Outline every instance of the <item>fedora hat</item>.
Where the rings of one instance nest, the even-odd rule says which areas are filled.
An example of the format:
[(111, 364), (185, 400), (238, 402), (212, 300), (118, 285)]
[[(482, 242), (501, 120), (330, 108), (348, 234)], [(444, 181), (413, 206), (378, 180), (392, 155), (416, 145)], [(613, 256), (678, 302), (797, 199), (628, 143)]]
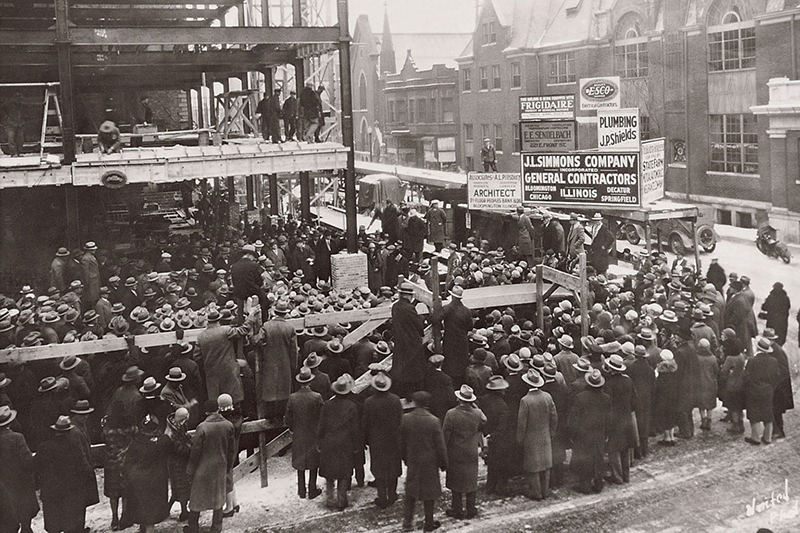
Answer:
[(57, 420), (56, 423), (50, 426), (54, 431), (64, 432), (68, 431), (74, 427), (71, 422), (70, 418), (68, 416), (60, 415)]
[(387, 342), (385, 341), (379, 341), (377, 344), (375, 349), (376, 353), (383, 356), (387, 356), (391, 354), (391, 351)]
[(509, 384), (503, 377), (498, 375), (495, 375), (490, 377), (486, 385), (486, 390), (504, 390), (509, 388)]
[(571, 350), (574, 348), (574, 344), (573, 340), (571, 336), (565, 334), (558, 339), (558, 343), (562, 346), (566, 348)]
[(109, 324), (109, 328), (113, 333), (117, 335), (121, 335), (125, 334), (129, 330), (130, 326), (127, 320), (126, 320), (121, 316), (116, 316), (112, 318)]
[(0, 389), (1, 389), (7, 386), (11, 383), (11, 379), (6, 376), (5, 373), (0, 373)]
[(518, 355), (513, 353), (505, 357), (502, 362), (507, 369), (512, 372), (518, 372), (522, 371), (524, 367)]
[(70, 252), (65, 247), (61, 247), (57, 250), (56, 255), (58, 257), (66, 257), (70, 255)]
[(13, 410), (7, 405), (3, 405), (5, 406), (0, 406), (0, 427), (4, 427), (10, 424), (15, 419), (17, 415), (17, 411)]
[(50, 324), (57, 323), (61, 318), (58, 313), (54, 311), (46, 312), (42, 317), (42, 322), (46, 324)]
[(71, 370), (77, 367), (80, 363), (81, 359), (73, 355), (70, 355), (63, 358), (59, 365), (62, 370), (67, 371)]
[(75, 404), (70, 410), (71, 413), (79, 415), (86, 415), (91, 414), (95, 409), (90, 405), (89, 400), (83, 399), (81, 400), (77, 400)]
[(637, 335), (637, 337), (643, 340), (648, 341), (654, 341), (655, 339), (652, 329), (648, 328), (642, 328), (640, 332)]
[(548, 361), (542, 369), (541, 373), (542, 373), (544, 377), (551, 379), (555, 379), (557, 375), (557, 368), (555, 364)]
[(624, 356), (630, 356), (634, 355), (635, 351), (635, 347), (633, 343), (629, 341), (628, 342), (624, 342), (621, 347), (621, 350)]
[(290, 309), (287, 303), (283, 301), (279, 301), (275, 306), (274, 309), (275, 313), (279, 315), (285, 315), (289, 313)]
[(461, 286), (455, 285), (449, 292), (450, 295), (454, 297), (459, 299), (463, 298), (463, 289)]
[(327, 345), (327, 349), (330, 353), (337, 354), (344, 352), (344, 346), (338, 338), (335, 338), (330, 341), (328, 341)]
[(441, 365), (445, 359), (443, 355), (441, 354), (432, 354), (428, 359), (429, 362), (433, 365), (437, 367)]
[(139, 390), (143, 394), (152, 394), (161, 387), (161, 384), (156, 381), (154, 377), (147, 377), (144, 381), (142, 385)]
[(382, 392), (388, 391), (391, 387), (392, 383), (391, 378), (383, 372), (379, 372), (371, 378), (371, 386), (376, 390)]
[(312, 331), (313, 336), (322, 337), (328, 335), (328, 330), (327, 326), (323, 325), (318, 325), (320, 326), (315, 326)]
[(332, 389), (336, 394), (343, 395), (349, 394), (352, 390), (353, 386), (353, 381), (350, 375), (345, 373), (336, 380), (332, 385)]
[(178, 344), (181, 348), (181, 354), (188, 354), (192, 353), (194, 349), (193, 345), (187, 342), (182, 342)]
[(603, 364), (605, 371), (625, 372), (626, 368), (624, 361), (620, 355), (616, 354), (612, 354), (609, 358), (603, 358)]
[(537, 370), (533, 369), (529, 369), (527, 373), (522, 376), (522, 380), (530, 386), (534, 388), (539, 388), (543, 386), (545, 382), (541, 375)]
[(642, 358), (647, 357), (647, 349), (642, 345), (636, 345), (634, 351), (634, 356), (638, 358)]
[(678, 319), (676, 313), (671, 310), (666, 310), (658, 317), (661, 321), (669, 323), (677, 323)]
[(306, 366), (302, 366), (299, 371), (295, 378), (297, 382), (303, 384), (308, 383), (314, 380), (315, 376), (309, 367)]
[(114, 302), (116, 303), (112, 304), (111, 310), (113, 314), (122, 314), (126, 309), (125, 305), (123, 303), (119, 302)]
[(208, 313), (207, 318), (208, 322), (211, 323), (215, 323), (220, 321), (222, 317), (222, 316), (216, 308), (215, 308)]
[(778, 338), (773, 328), (765, 328), (762, 334), (762, 337), (769, 340), (774, 340)]
[(605, 379), (600, 371), (596, 369), (590, 369), (584, 376), (586, 383), (591, 387), (597, 388), (602, 387), (605, 383)]
[(50, 391), (56, 389), (58, 385), (56, 378), (52, 376), (44, 377), (40, 382), (40, 386), (38, 388), (38, 392), (42, 393)]
[(322, 357), (318, 356), (316, 352), (311, 352), (306, 358), (304, 362), (304, 366), (310, 369), (318, 367), (322, 361)]
[(186, 379), (186, 375), (180, 367), (173, 367), (169, 369), (168, 373), (164, 378), (168, 381), (175, 382), (180, 382)]
[(469, 385), (463, 384), (459, 390), (455, 391), (455, 395), (458, 399), (462, 401), (471, 403), (476, 401), (477, 397), (474, 393), (473, 389)]
[(399, 290), (400, 295), (401, 294), (408, 295), (413, 295), (414, 293), (414, 288), (412, 284), (408, 282), (404, 282), (400, 285)]
[(7, 320), (0, 321), (0, 333), (2, 333), (10, 331), (14, 329), (14, 325), (10, 322), (12, 321), (5, 319)]
[(127, 277), (124, 285), (127, 287), (132, 287), (136, 286), (136, 279), (133, 277)]
[(141, 378), (144, 372), (139, 369), (138, 366), (130, 366), (125, 372), (122, 377), (122, 382), (132, 382), (137, 380)]
[(772, 353), (774, 350), (772, 345), (772, 341), (769, 339), (764, 337), (760, 337), (757, 343), (756, 349), (760, 352), (765, 353)]
[(95, 251), (97, 250), (97, 246), (95, 242), (93, 241), (87, 241), (84, 246), (84, 250), (89, 251)]
[(584, 357), (580, 357), (576, 363), (573, 363), (573, 368), (582, 373), (586, 373), (591, 371), (592, 367), (590, 361)]

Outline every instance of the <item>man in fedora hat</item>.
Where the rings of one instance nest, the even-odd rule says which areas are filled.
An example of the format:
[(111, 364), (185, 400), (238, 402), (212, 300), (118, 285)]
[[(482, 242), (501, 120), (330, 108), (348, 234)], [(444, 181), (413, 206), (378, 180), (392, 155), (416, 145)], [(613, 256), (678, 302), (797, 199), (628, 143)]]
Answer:
[(445, 238), (446, 218), (446, 214), (444, 210), (439, 207), (439, 201), (435, 199), (430, 201), (430, 206), (425, 215), (428, 226), (428, 241), (434, 244), (434, 248), (437, 253), (442, 251)]
[(636, 447), (638, 438), (633, 421), (633, 414), (637, 407), (637, 394), (632, 381), (626, 374), (626, 366), (622, 357), (618, 354), (614, 354), (604, 360), (603, 369), (606, 375), (605, 391), (612, 400), (612, 414), (610, 422), (609, 437), (607, 447), (608, 457), (611, 474), (608, 480), (616, 484), (629, 483), (630, 461), (630, 450)]
[(504, 492), (509, 476), (509, 469), (507, 465), (508, 454), (510, 453), (510, 443), (513, 442), (513, 436), (509, 441), (509, 408), (505, 398), (506, 391), (509, 387), (509, 383), (501, 375), (495, 375), (490, 378), (486, 388), (486, 394), (478, 400), (478, 406), (485, 415), (487, 420), (483, 430), (488, 439), (488, 452), (486, 460), (487, 468), (487, 493), (494, 494)]
[(442, 307), (440, 313), (433, 314), (432, 321), (444, 328), (442, 344), (442, 354), (445, 358), (441, 369), (452, 378), (454, 385), (459, 386), (463, 383), (469, 356), (469, 345), (468, 334), (473, 328), (472, 312), (462, 303), (463, 293), (463, 288), (455, 285), (449, 292), (452, 300)]
[(98, 129), (98, 133), (97, 137), (98, 145), (101, 154), (119, 153), (121, 149), (121, 138), (119, 129), (112, 120), (107, 120), (102, 123)]
[(82, 296), (82, 309), (93, 309), (95, 304), (100, 296), (100, 286), (101, 284), (99, 263), (95, 255), (97, 250), (97, 246), (92, 240), (84, 244), (84, 252), (80, 261), (82, 269), (82, 280), (84, 288)]
[(342, 510), (348, 506), (347, 492), (355, 464), (355, 454), (364, 447), (359, 432), (360, 422), (356, 404), (347, 398), (353, 388), (354, 381), (349, 374), (344, 374), (331, 385), (335, 396), (323, 405), (320, 412), (317, 439), (320, 456), (320, 464), (319, 475), (326, 479), (326, 507)]
[(433, 531), (440, 526), (439, 521), (434, 520), (434, 503), (442, 494), (439, 470), (447, 470), (448, 465), (447, 450), (441, 426), (437, 418), (428, 411), (430, 394), (424, 391), (417, 391), (411, 395), (413, 410), (403, 416), (400, 433), (400, 453), (407, 467), (402, 531), (412, 531), (414, 527), (414, 516), (417, 499), (424, 502), (424, 516), (423, 531)]
[(332, 393), (330, 377), (325, 373), (320, 371), (319, 367), (323, 360), (316, 352), (312, 352), (304, 360), (303, 365), (309, 368), (313, 375), (313, 379), (310, 383), (311, 390), (320, 394), (325, 402), (331, 397)]
[(746, 352), (749, 357), (753, 354), (752, 340), (757, 334), (756, 328), (754, 327), (755, 319), (752, 306), (743, 292), (744, 284), (739, 280), (735, 280), (730, 283), (729, 288), (730, 295), (724, 310), (724, 327), (730, 327), (735, 331), (737, 336), (743, 343)]
[(584, 252), (584, 242), (586, 234), (584, 228), (579, 219), (578, 215), (575, 213), (570, 213), (570, 224), (566, 241), (566, 250), (568, 258), (574, 260), (579, 254)]
[(566, 383), (570, 384), (578, 377), (577, 372), (573, 365), (577, 363), (579, 358), (574, 351), (574, 343), (573, 339), (570, 335), (564, 334), (557, 340), (561, 350), (554, 356), (555, 364), (564, 377)]
[[(0, 459), (0, 483), (4, 484), (9, 491), (11, 506), (16, 516), (14, 520), (22, 533), (32, 533), (30, 522), (39, 512), (39, 505), (36, 494), (36, 486), (33, 468), (33, 458), (23, 435), (11, 430), (10, 426), (16, 418), (18, 412), (3, 404), (0, 408)], [(4, 523), (5, 516), (0, 524)]]
[(255, 247), (250, 244), (246, 244), (242, 249), (242, 257), (230, 267), (231, 277), (234, 287), (233, 291), (238, 310), (237, 318), (241, 319), (244, 315), (244, 301), (251, 296), (257, 296), (260, 303), (262, 320), (266, 319), (269, 306), (269, 301), (266, 294), (262, 288), (262, 284), (261, 269), (256, 261), (257, 257)]
[[(448, 464), (446, 485), (452, 492), (452, 507), (446, 511), (447, 515), (457, 519), (465, 518), (470, 519), (477, 515), (476, 501), (478, 478), (479, 448), (483, 445), (481, 431), (487, 420), (485, 414), (476, 405), (477, 397), (471, 387), (463, 384), (455, 394), (460, 404), (449, 410), (445, 417), (442, 429), (447, 450)], [(466, 497), (466, 515), (462, 506), (464, 493)]]
[(70, 254), (67, 248), (61, 246), (57, 251), (50, 267), (50, 285), (57, 288), (59, 292), (63, 294), (66, 290), (68, 286), (67, 266), (70, 258)]
[(598, 369), (592, 369), (583, 375), (587, 387), (575, 396), (571, 406), (568, 421), (568, 433), (572, 441), (572, 454), (571, 467), (578, 479), (576, 490), (583, 493), (600, 492), (604, 485), (603, 478), (605, 446), (609, 431), (612, 412), (612, 405), (610, 397), (602, 391), (606, 380)]
[(288, 305), (280, 300), (274, 307), (275, 317), (263, 323), (260, 330), (255, 334), (253, 341), (257, 346), (257, 357), (259, 358), (261, 375), (260, 388), (257, 392), (258, 401), (264, 405), (264, 417), (275, 419), (283, 419), (287, 402), (291, 393), (292, 385), (292, 378), (298, 367), (298, 354), (297, 337), (294, 327), (285, 320), (290, 310)]
[(448, 410), (457, 405), (457, 400), (454, 394), (454, 389), (453, 382), (450, 376), (443, 372), (442, 366), (445, 359), (443, 355), (435, 353), (429, 357), (429, 368), (425, 378), (424, 389), (431, 394), (429, 405), (429, 411), (436, 416), (442, 423)]
[(610, 255), (616, 243), (616, 240), (611, 232), (604, 223), (602, 215), (598, 212), (593, 215), (590, 223), (585, 230), (586, 234), (586, 240), (585, 244), (589, 246), (588, 255), (589, 262), (595, 269), (598, 274), (605, 274), (608, 269)]
[(319, 365), (319, 371), (328, 375), (331, 381), (335, 381), (343, 374), (353, 374), (349, 360), (343, 357), (345, 349), (339, 337), (335, 337), (328, 342), (325, 351), (326, 356)]
[(424, 333), (424, 319), (418, 315), (413, 303), (414, 297), (413, 284), (404, 281), (399, 288), (400, 298), (392, 305), (392, 320), (394, 347), (393, 363), (391, 374), (397, 394), (402, 397), (408, 397), (413, 392), (421, 389), (425, 374), (425, 355), (422, 340)]
[(774, 391), (773, 398), (774, 427), (773, 432), (774, 438), (785, 438), (784, 423), (783, 416), (785, 412), (794, 408), (791, 373), (787, 355), (784, 349), (779, 336), (774, 329), (767, 327), (763, 332), (762, 337), (772, 342), (772, 350), (771, 355), (778, 363), (780, 376), (778, 385)]
[(44, 529), (49, 532), (84, 532), (86, 507), (92, 503), (92, 495), (98, 491), (94, 471), (79, 444), (71, 438), (69, 433), (73, 426), (69, 417), (61, 415), (50, 427), (51, 431), (50, 436), (40, 447), (34, 459), (34, 469), (40, 490), (44, 520)]
[[(303, 366), (295, 377), (300, 386), (298, 390), (290, 395), (287, 405), (284, 421), (292, 433), (292, 467), (297, 471), (298, 497), (314, 499), (322, 492), (316, 485), (319, 465), (319, 457), (317, 435), (317, 430), (321, 411), (323, 404), (323, 397), (318, 393), (311, 390), (310, 384), (314, 379), (314, 375), (308, 367)], [(306, 483), (306, 471), (308, 471), (308, 487)]]
[(634, 457), (638, 459), (645, 458), (649, 453), (649, 447), (648, 442), (650, 434), (652, 408), (656, 392), (656, 378), (654, 368), (649, 361), (647, 348), (641, 344), (637, 344), (634, 349), (634, 359), (632, 363), (626, 365), (626, 373), (632, 380), (637, 398), (636, 411), (637, 429), (639, 438), (639, 442), (634, 451)]
[(369, 448), (371, 469), (377, 489), (377, 498), (372, 502), (380, 508), (386, 508), (397, 500), (397, 480), (403, 472), (399, 447), (400, 433), (403, 411), (399, 397), (389, 391), (392, 384), (391, 378), (383, 372), (378, 372), (372, 378), (370, 383), (374, 393), (364, 401), (362, 426), (365, 442)]
[(558, 419), (555, 404), (549, 394), (540, 390), (546, 383), (538, 371), (531, 369), (521, 378), (530, 388), (526, 396), (521, 399), (517, 424), (516, 439), (523, 449), (523, 468), (526, 480), (525, 496), (534, 500), (543, 500), (549, 495), (549, 478), (552, 465), (552, 441), (555, 437), (558, 424)]
[(49, 376), (42, 379), (39, 384), (37, 397), (33, 399), (29, 413), (30, 420), (27, 425), (28, 430), (26, 437), (28, 444), (33, 451), (37, 451), (40, 444), (51, 436), (50, 427), (57, 419), (59, 415), (64, 414), (68, 407), (62, 403), (57, 393), (58, 389), (58, 384), (55, 377)]
[(184, 384), (187, 378), (187, 374), (178, 366), (172, 366), (164, 377), (165, 383), (159, 394), (161, 400), (170, 406), (170, 412), (173, 412), (180, 408), (185, 408), (188, 412), (196, 411), (199, 403), (197, 398), (193, 397), (193, 390), (184, 388)]
[(744, 440), (752, 445), (771, 444), (774, 419), (774, 408), (773, 404), (774, 392), (780, 381), (780, 370), (778, 361), (771, 355), (773, 351), (773, 341), (760, 337), (756, 346), (756, 355), (748, 360), (744, 368), (743, 379), (747, 417), (750, 423), (751, 431), (750, 436)]
[(86, 382), (76, 371), (83, 360), (71, 355), (66, 357), (58, 364), (61, 371), (61, 375), (69, 381), (70, 386), (69, 388), (71, 397), (76, 400), (84, 399), (88, 400), (91, 396), (91, 390)]
[(535, 250), (534, 249), (535, 230), (528, 214), (526, 214), (525, 209), (521, 206), (517, 206), (516, 212), (517, 226), (517, 249), (521, 257), (525, 259), (529, 264), (533, 264)]
[(678, 328), (675, 334), (675, 345), (673, 349), (674, 359), (677, 365), (676, 375), (680, 385), (681, 393), (677, 407), (681, 415), (678, 437), (688, 439), (694, 436), (694, 425), (692, 413), (697, 404), (696, 397), (698, 388), (699, 364), (695, 345), (690, 331), (686, 328)]

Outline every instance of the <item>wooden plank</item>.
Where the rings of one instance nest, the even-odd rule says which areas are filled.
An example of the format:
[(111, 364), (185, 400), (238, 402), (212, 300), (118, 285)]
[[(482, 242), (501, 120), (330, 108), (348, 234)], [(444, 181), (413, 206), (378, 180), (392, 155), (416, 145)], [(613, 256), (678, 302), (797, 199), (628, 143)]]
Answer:
[(580, 275), (579, 282), (580, 284), (579, 289), (581, 321), (581, 336), (588, 336), (589, 327), (588, 304), (588, 292), (589, 294), (588, 283), (586, 272), (587, 261), (586, 252), (579, 254), (579, 269)]
[(580, 278), (567, 273), (560, 271), (548, 266), (542, 265), (542, 271), (543, 279), (560, 285), (565, 288), (575, 290), (580, 290)]
[(287, 429), (268, 443), (266, 447), (266, 457), (268, 458), (278, 453), (292, 442), (292, 436), (291, 431)]
[[(434, 316), (440, 316), (442, 309), (442, 302), (440, 292), (440, 281), (438, 255), (434, 254), (431, 259), (431, 269), (432, 305), (429, 305)], [(432, 325), (432, 333), (434, 345), (436, 353), (441, 353), (442, 329), (442, 325), (439, 321)]]
[[(543, 288), (543, 265), (536, 265), (536, 292), (537, 314), (537, 318), (538, 328), (543, 331), (544, 329), (544, 314), (543, 309), (544, 305)], [(554, 288), (557, 285), (553, 285)]]
[(322, 325), (328, 325), (349, 322), (363, 322), (372, 320), (391, 319), (391, 305), (382, 305), (377, 307), (366, 309), (361, 309), (350, 311), (345, 311), (334, 313), (323, 313), (308, 315), (305, 319), (305, 323), (306, 327), (312, 327)]
[(252, 421), (247, 421), (243, 423), (241, 433), (244, 434), (253, 433), (275, 429), (283, 429), (286, 427), (282, 421), (276, 423), (269, 420), (260, 418), (260, 419)]
[[(367, 371), (356, 379), (353, 390), (354, 394), (358, 394), (370, 386), (371, 376), (371, 372)], [(379, 363), (382, 365), (386, 365), (387, 366), (391, 364), (393, 355), (389, 355)]]
[(233, 482), (235, 483), (256, 470), (259, 467), (260, 453), (257, 449), (254, 454), (248, 457), (233, 469)]
[(508, 285), (488, 287), (484, 287), (465, 290), (462, 300), (465, 306), (471, 309), (479, 309), (491, 307), (504, 307), (518, 305), (530, 304), (536, 302), (536, 292), (534, 284), (522, 284), (518, 285)]
[(382, 319), (380, 320), (374, 320), (365, 322), (344, 337), (342, 343), (346, 349), (353, 345), (370, 334), (376, 329), (386, 323), (389, 319)]

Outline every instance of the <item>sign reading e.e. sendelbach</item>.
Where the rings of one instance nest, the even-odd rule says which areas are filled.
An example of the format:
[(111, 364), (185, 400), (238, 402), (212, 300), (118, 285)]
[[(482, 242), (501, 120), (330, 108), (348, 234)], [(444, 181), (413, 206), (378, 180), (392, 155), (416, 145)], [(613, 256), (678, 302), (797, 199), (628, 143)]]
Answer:
[(516, 173), (476, 173), (470, 172), (468, 176), (468, 203), (469, 209), (499, 210), (512, 210), (519, 206), (522, 200), (520, 175)]
[(521, 134), (521, 142), (522, 152), (540, 153), (545, 152), (565, 152), (574, 151), (576, 143), (575, 138), (575, 121), (541, 121), (537, 122), (520, 122)]
[(544, 204), (566, 204), (577, 207), (583, 206), (602, 207), (631, 207), (640, 206), (639, 177), (639, 153), (586, 153), (584, 154), (521, 154), (521, 171), (523, 203)]
[(574, 120), (575, 116), (575, 94), (565, 94), (561, 95), (519, 96), (520, 112), (520, 121), (526, 121), (549, 120)]

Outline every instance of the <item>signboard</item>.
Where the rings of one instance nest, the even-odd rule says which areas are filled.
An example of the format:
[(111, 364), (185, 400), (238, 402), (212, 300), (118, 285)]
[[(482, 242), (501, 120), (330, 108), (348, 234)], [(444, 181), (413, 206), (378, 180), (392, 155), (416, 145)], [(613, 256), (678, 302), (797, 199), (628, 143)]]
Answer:
[(542, 152), (547, 152), (572, 151), (576, 149), (575, 120), (568, 121), (530, 122), (520, 122), (521, 133), (521, 151), (537, 153)]
[(125, 186), (128, 180), (127, 175), (123, 171), (119, 170), (109, 170), (104, 173), (101, 177), (101, 183), (106, 187), (110, 189), (119, 189)]
[(551, 120), (574, 120), (575, 116), (575, 95), (571, 94), (563, 95), (519, 96), (520, 112), (520, 121), (526, 121)]
[(602, 151), (620, 151), (625, 150), (638, 151), (640, 147), (640, 121), (638, 108), (631, 108), (627, 109), (601, 109), (597, 110), (598, 122), (598, 149)]
[(512, 210), (519, 206), (522, 199), (521, 192), (520, 173), (476, 173), (470, 172), (468, 176), (468, 203), (469, 209), (501, 210)]
[(580, 90), (579, 92), (580, 104), (581, 111), (601, 109), (616, 109), (620, 108), (621, 97), (620, 80), (619, 76), (611, 77), (586, 78), (580, 80)]
[(664, 197), (665, 193), (665, 186), (664, 182), (665, 170), (665, 139), (661, 138), (641, 143), (641, 193), (643, 205), (649, 204)]
[(361, 287), (368, 286), (368, 277), (367, 258), (366, 254), (360, 253), (351, 254), (342, 252), (331, 256), (331, 282), (333, 290), (348, 292)]
[(540, 154), (521, 154), (522, 191), (524, 204), (565, 204), (576, 208), (585, 207), (623, 207), (627, 208), (640, 206), (639, 181), (639, 153), (623, 153)]

